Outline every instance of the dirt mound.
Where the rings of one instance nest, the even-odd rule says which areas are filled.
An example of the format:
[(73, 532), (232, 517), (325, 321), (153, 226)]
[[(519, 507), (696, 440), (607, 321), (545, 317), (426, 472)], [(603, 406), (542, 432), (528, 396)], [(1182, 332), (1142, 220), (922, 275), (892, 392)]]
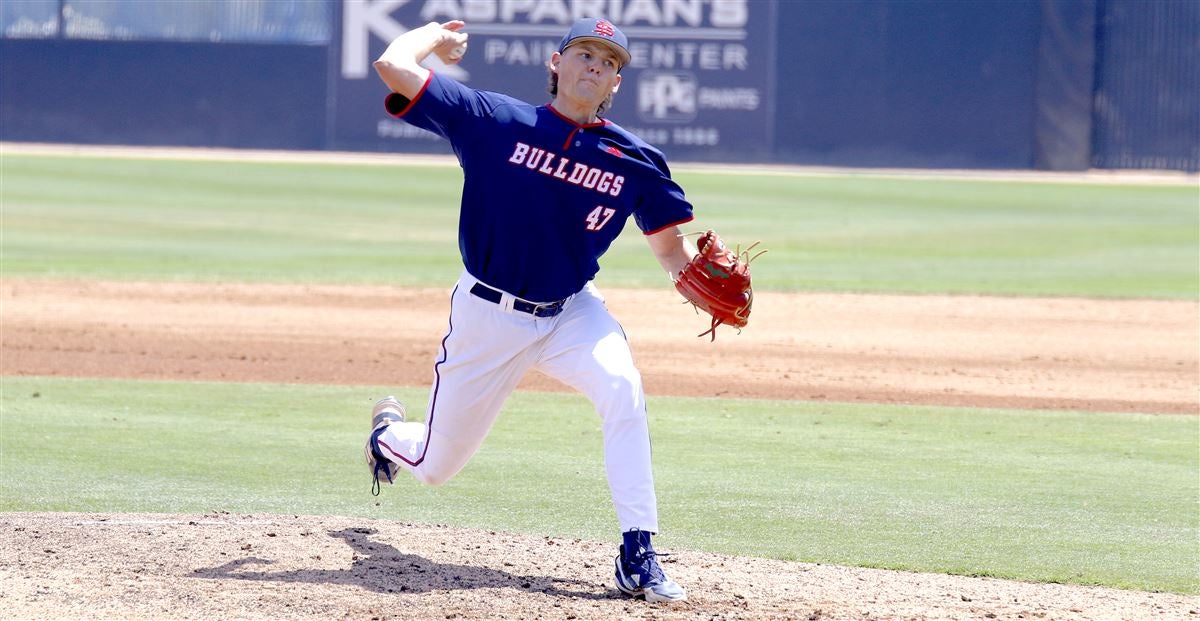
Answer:
[(614, 543), (545, 538), (475, 530), (337, 517), (208, 514), (186, 515), (48, 514), (0, 514), (0, 618), (175, 619), (832, 619), (1198, 619), (1199, 598), (1106, 589), (838, 567), (677, 551), (667, 559), (667, 572), (690, 589), (690, 602), (654, 606), (624, 598), (611, 584)]

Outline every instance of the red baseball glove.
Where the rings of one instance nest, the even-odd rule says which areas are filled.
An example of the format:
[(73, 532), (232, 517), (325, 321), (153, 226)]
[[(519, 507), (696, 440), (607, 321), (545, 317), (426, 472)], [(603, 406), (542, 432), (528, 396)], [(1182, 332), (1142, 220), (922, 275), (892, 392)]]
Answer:
[(761, 251), (752, 257), (742, 260), (757, 243), (753, 244), (743, 252), (730, 251), (715, 232), (709, 230), (699, 238), (697, 245), (699, 252), (680, 272), (675, 283), (676, 289), (692, 304), (712, 316), (711, 328), (697, 336), (710, 334), (714, 341), (717, 326), (725, 324), (739, 329), (747, 325), (753, 300), (753, 293), (751, 285), (750, 262), (765, 252)]

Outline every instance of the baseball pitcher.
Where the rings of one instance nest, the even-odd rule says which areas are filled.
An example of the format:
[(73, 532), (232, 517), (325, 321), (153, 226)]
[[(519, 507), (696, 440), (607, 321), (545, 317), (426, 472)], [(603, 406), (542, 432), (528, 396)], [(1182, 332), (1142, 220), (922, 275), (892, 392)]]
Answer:
[(463, 21), (429, 24), (397, 37), (373, 65), (392, 93), (384, 100), (388, 113), (448, 139), (464, 171), (458, 235), (464, 270), (451, 294), (448, 327), (439, 351), (424, 423), (405, 421), (405, 407), (390, 396), (375, 404), (365, 453), (377, 493), (380, 482), (392, 483), (402, 468), (425, 484), (438, 485), (456, 475), (478, 449), (508, 396), (528, 369), (537, 369), (587, 395), (601, 418), (606, 471), (623, 541), (615, 560), (615, 585), (626, 594), (652, 601), (685, 601), (687, 592), (664, 574), (650, 537), (660, 532), (651, 463), (651, 447), (643, 387), (623, 330), (608, 311), (593, 281), (600, 259), (631, 216), (657, 259), (687, 299), (713, 314), (713, 329), (720, 323), (743, 327), (750, 308), (749, 269), (710, 232), (700, 239), (700, 253), (678, 227), (693, 219), (693, 209), (672, 177), (661, 152), (603, 116), (622, 83), (621, 69), (630, 62), (627, 37), (606, 19), (587, 18), (575, 21), (547, 62), (552, 103), (536, 106), (502, 94), (472, 89), (419, 63), (432, 53), (448, 64), (460, 61), (469, 44)]

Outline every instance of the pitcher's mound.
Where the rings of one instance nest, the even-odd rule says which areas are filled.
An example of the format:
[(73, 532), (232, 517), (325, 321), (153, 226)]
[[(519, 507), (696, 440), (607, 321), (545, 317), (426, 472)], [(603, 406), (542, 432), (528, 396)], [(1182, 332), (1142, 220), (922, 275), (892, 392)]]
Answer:
[(1165, 619), (1196, 618), (1200, 602), (1187, 596), (840, 567), (733, 557), (677, 550), (664, 560), (667, 573), (689, 589), (689, 602), (660, 606), (626, 598), (612, 586), (612, 561), (616, 544), (343, 517), (211, 514), (199, 515), (41, 513), (0, 513), (0, 618), (11, 619), (571, 619), (1087, 619), (1108, 618)]

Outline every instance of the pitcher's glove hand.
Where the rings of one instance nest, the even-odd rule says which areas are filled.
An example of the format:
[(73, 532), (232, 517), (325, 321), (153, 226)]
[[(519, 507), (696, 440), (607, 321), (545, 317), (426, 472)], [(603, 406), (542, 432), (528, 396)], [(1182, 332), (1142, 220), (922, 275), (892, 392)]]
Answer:
[(699, 252), (679, 273), (674, 286), (690, 303), (712, 316), (711, 328), (699, 335), (711, 334), (711, 338), (715, 341), (715, 330), (719, 325), (726, 324), (739, 329), (747, 325), (753, 300), (750, 267), (750, 262), (765, 252), (761, 251), (753, 257), (742, 260), (758, 243), (753, 244), (744, 251), (730, 251), (714, 231), (709, 230), (699, 238), (697, 245)]

